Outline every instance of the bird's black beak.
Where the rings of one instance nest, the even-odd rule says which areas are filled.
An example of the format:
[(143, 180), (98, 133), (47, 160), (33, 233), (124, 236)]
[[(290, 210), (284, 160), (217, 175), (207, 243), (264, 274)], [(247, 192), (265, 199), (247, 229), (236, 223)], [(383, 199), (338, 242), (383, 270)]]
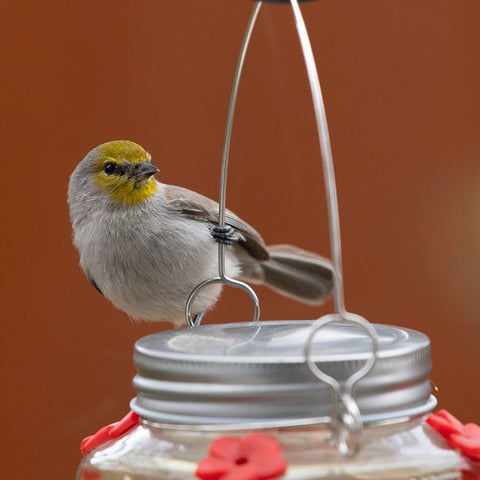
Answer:
[(149, 162), (142, 162), (140, 163), (136, 163), (134, 166), (130, 176), (137, 181), (145, 180), (153, 175), (160, 170)]

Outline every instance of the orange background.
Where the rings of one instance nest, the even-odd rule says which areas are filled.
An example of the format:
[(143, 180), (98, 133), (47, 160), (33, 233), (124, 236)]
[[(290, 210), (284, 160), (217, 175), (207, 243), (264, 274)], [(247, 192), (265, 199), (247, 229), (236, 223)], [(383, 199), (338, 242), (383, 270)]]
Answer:
[[(224, 127), (233, 71), (252, 4), (249, 0), (36, 2), (5, 0), (1, 6), (1, 192), (2, 210), (1, 257), (2, 419), (1, 478), (73, 478), (79, 458), (79, 439), (124, 415), (133, 396), (132, 345), (137, 338), (169, 326), (134, 324), (89, 285), (78, 265), (78, 255), (72, 246), (66, 199), (67, 180), (76, 163), (93, 147), (108, 140), (123, 138), (138, 141), (152, 153), (162, 182), (185, 185), (217, 199)], [(480, 2), (476, 0), (324, 0), (305, 4), (303, 10), (313, 45), (324, 92), (337, 175), (343, 245), (346, 302), (348, 309), (376, 322), (416, 328), (430, 336), (433, 346), (433, 382), (439, 387), (438, 402), (465, 421), (480, 421), (480, 291)], [(289, 6), (268, 4), (262, 8), (246, 63), (234, 127), (227, 204), (261, 231), (267, 243), (289, 242), (329, 255), (322, 171), (306, 74)], [(314, 318), (333, 309), (331, 303), (320, 309), (302, 306), (259, 288), (263, 319)], [(252, 308), (241, 293), (229, 291), (206, 322), (249, 320)]]

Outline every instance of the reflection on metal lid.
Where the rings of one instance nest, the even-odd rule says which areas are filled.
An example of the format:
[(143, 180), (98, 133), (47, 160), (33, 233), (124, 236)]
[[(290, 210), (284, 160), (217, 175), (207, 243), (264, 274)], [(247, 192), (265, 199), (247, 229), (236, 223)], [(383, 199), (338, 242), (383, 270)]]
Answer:
[[(134, 357), (137, 373), (133, 381), (138, 394), (132, 402), (132, 408), (143, 417), (153, 421), (184, 424), (298, 424), (329, 421), (332, 399), (330, 387), (318, 380), (310, 371), (305, 361), (304, 346), (313, 321), (271, 321), (267, 322), (212, 325), (163, 332), (142, 338), (136, 343)], [(384, 325), (374, 325), (378, 335), (379, 350), (374, 369), (356, 385), (355, 398), (365, 423), (415, 416), (428, 412), (435, 404), (435, 400), (430, 394), (430, 383), (428, 377), (431, 367), (429, 339), (424, 334), (408, 329)], [(371, 341), (365, 331), (354, 325), (339, 322), (327, 325), (314, 338), (311, 351), (313, 360), (324, 372), (342, 382), (362, 366), (371, 353)]]

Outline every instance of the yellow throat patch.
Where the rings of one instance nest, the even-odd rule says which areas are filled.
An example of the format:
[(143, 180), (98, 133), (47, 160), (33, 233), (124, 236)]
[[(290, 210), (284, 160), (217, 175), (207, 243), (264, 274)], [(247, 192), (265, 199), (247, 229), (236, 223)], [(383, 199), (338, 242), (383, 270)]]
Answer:
[[(140, 181), (136, 181), (128, 176), (125, 172), (128, 168), (140, 163), (146, 162), (150, 163), (152, 157), (141, 146), (133, 142), (121, 140), (109, 142), (104, 144), (99, 147), (99, 156), (94, 168), (94, 177), (99, 186), (108, 192), (112, 199), (130, 205), (134, 205), (146, 200), (157, 191), (157, 184), (153, 176)], [(108, 163), (113, 170), (117, 169), (115, 174), (106, 174), (105, 167)]]

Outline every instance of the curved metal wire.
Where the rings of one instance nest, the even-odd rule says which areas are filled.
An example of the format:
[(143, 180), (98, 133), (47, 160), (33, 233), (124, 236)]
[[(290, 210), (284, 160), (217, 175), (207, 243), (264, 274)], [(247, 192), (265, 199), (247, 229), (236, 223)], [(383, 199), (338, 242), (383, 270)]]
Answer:
[[(313, 53), (308, 34), (299, 5), (298, 0), (290, 0), (306, 66), (312, 97), (322, 158), (328, 210), (332, 259), (335, 274), (334, 295), (334, 304), (337, 314), (327, 315), (317, 320), (313, 325), (305, 346), (305, 356), (307, 364), (314, 375), (332, 388), (333, 396), (332, 425), (338, 450), (344, 456), (349, 457), (355, 455), (360, 447), (360, 439), (363, 426), (360, 412), (354, 398), (354, 390), (356, 383), (367, 375), (372, 369), (375, 363), (378, 351), (378, 337), (376, 331), (368, 321), (355, 314), (346, 311), (344, 297), (339, 212), (332, 153), (326, 115), (318, 74)], [(366, 331), (372, 342), (372, 354), (363, 367), (353, 374), (342, 386), (337, 380), (321, 371), (311, 358), (312, 341), (317, 331), (327, 324), (339, 320), (359, 325)]]
[[(306, 341), (304, 353), (307, 364), (312, 372), (317, 378), (331, 387), (333, 394), (331, 421), (338, 449), (341, 454), (346, 457), (354, 456), (359, 450), (363, 424), (358, 406), (354, 399), (354, 391), (356, 384), (370, 372), (374, 366), (379, 347), (377, 334), (373, 326), (361, 316), (349, 313), (342, 315), (336, 313), (323, 316), (313, 324)], [(365, 330), (372, 343), (371, 354), (362, 367), (351, 375), (342, 385), (338, 380), (322, 371), (314, 362), (311, 352), (313, 339), (320, 329), (333, 322), (343, 321), (348, 324), (354, 324)]]
[[(332, 260), (335, 275), (334, 298), (335, 313), (318, 319), (314, 324), (305, 345), (305, 359), (312, 373), (331, 387), (334, 395), (332, 417), (332, 422), (338, 449), (343, 456), (353, 456), (359, 449), (362, 424), (360, 412), (354, 398), (354, 391), (356, 383), (366, 376), (374, 366), (378, 350), (378, 338), (375, 330), (368, 321), (357, 315), (346, 311), (344, 297), (339, 214), (333, 160), (326, 116), (318, 74), (307, 30), (300, 9), (298, 0), (290, 0), (301, 45), (311, 90), (323, 165), (328, 211)], [(311, 356), (312, 341), (318, 330), (327, 324), (339, 320), (358, 325), (366, 331), (372, 342), (372, 354), (363, 367), (356, 371), (342, 386), (337, 380), (321, 371), (314, 362)], [(254, 6), (241, 49), (234, 78), (228, 113), (222, 162), (219, 209), (219, 227), (225, 226), (226, 208), (226, 190), (229, 153), (234, 113), (241, 73), (248, 45), (262, 2), (258, 1)], [(225, 274), (225, 245), (218, 243), (218, 258), (219, 276), (205, 281), (198, 285), (188, 298), (185, 310), (188, 326), (196, 326), (191, 317), (191, 306), (198, 292), (212, 283), (225, 283), (245, 290), (251, 297), (255, 307), (254, 322), (259, 320), (259, 303), (255, 292), (246, 284), (230, 278)]]
[[(240, 80), (244, 62), (251, 36), (262, 2), (259, 2), (254, 5), (247, 27), (241, 47), (233, 82), (228, 111), (223, 153), (222, 158), (222, 164), (220, 184), (219, 209), (219, 217), (218, 226), (221, 227), (225, 226), (226, 209), (226, 194), (229, 156), (232, 131), (235, 108)], [(260, 307), (258, 297), (252, 288), (247, 284), (229, 277), (225, 274), (225, 245), (218, 242), (218, 264), (219, 276), (211, 279), (206, 280), (200, 284), (192, 291), (187, 300), (185, 308), (185, 315), (187, 324), (190, 328), (197, 325), (191, 316), (191, 310), (194, 299), (202, 289), (212, 283), (222, 283), (239, 288), (247, 292), (251, 299), (254, 307), (253, 321), (258, 322), (260, 314)]]
[(297, 0), (290, 0), (295, 20), (298, 35), (301, 45), (311, 90), (323, 165), (329, 223), (330, 239), (333, 266), (335, 271), (334, 298), (335, 309), (341, 315), (346, 313), (344, 300), (341, 243), (340, 226), (337, 194), (333, 161), (330, 139), (326, 115), (319, 78), (311, 45), (303, 17)]

